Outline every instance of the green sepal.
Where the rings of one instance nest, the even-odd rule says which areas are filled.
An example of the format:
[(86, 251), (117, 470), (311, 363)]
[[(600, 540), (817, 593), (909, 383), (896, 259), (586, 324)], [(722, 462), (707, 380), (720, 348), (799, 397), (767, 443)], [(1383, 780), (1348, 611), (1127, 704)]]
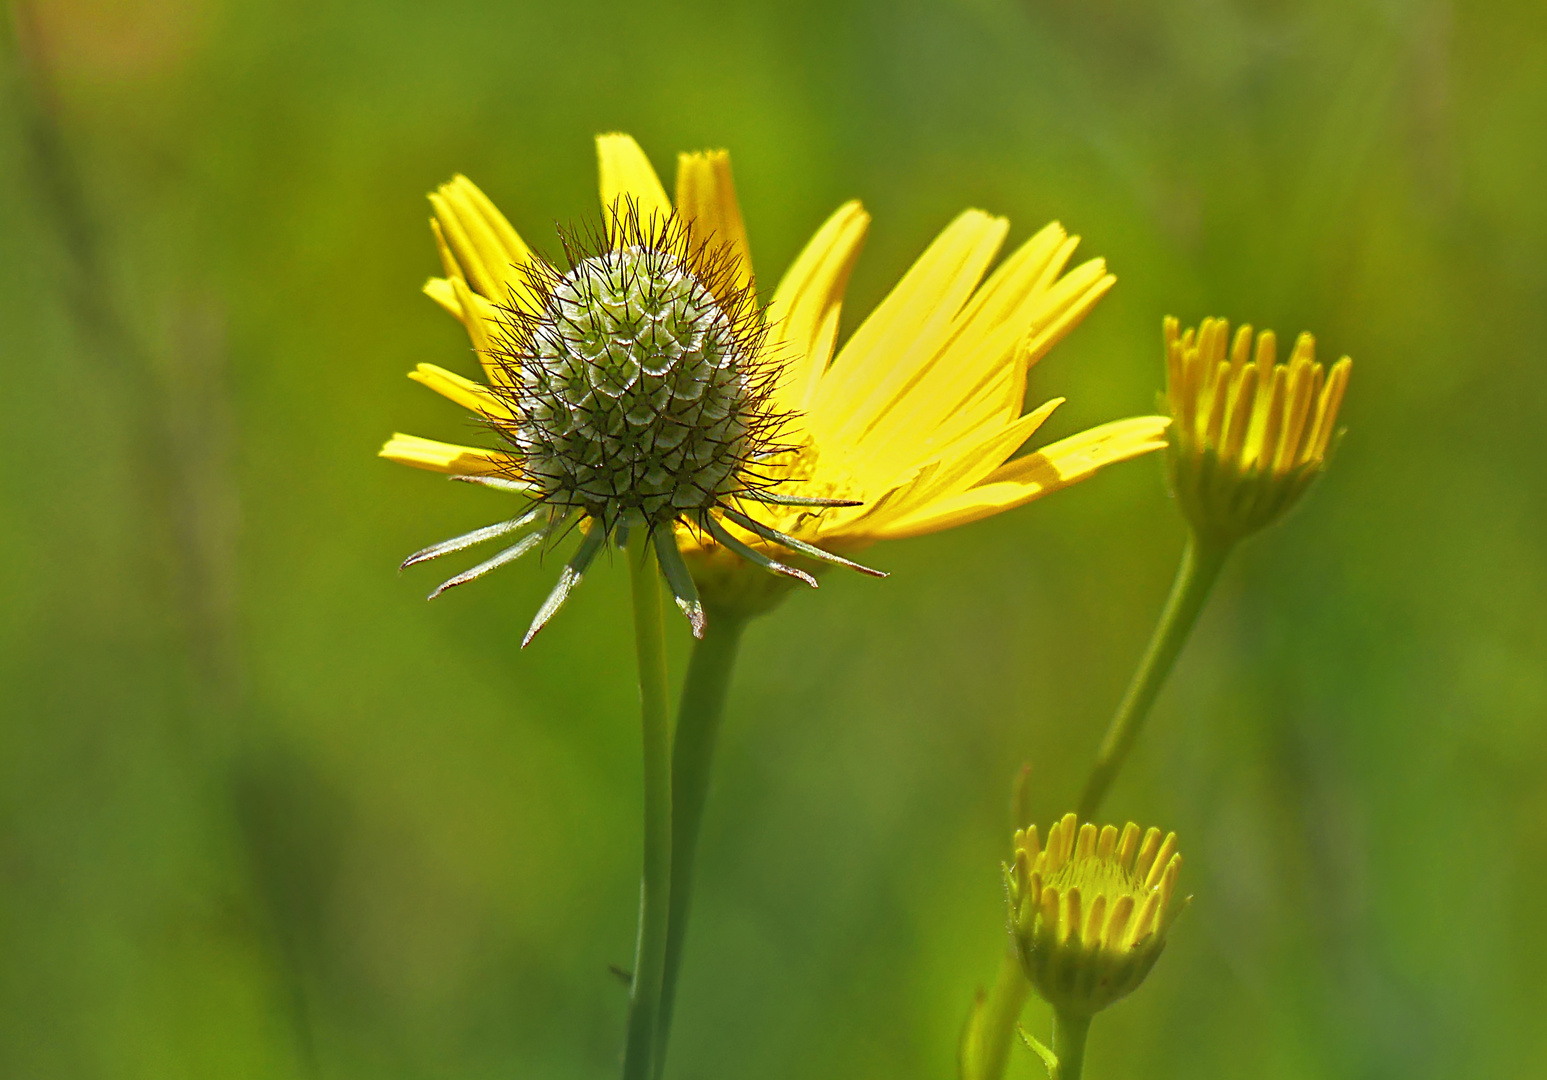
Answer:
[(804, 582), (814, 588), (819, 587), (816, 579), (803, 571), (776, 561), (764, 555), (737, 539), (711, 516), (706, 514), (702, 519), (704, 525), (716, 541), (744, 559), (766, 570), (791, 577)]
[(514, 545), (501, 551), (491, 558), (441, 583), (426, 599), (433, 600), (448, 590), (471, 581), (520, 558), (541, 543), (548, 534), (548, 528), (543, 528), (524, 537)]
[(703, 605), (700, 600), (696, 586), (677, 546), (673, 528), (668, 525), (655, 530), (653, 538), (658, 560), (678, 607), (687, 618), (694, 638), (701, 640), (704, 635), (706, 619)]
[(540, 495), (540, 489), (532, 484), (497, 476), (458, 474), (448, 478), (454, 481), (474, 484), (508, 492), (533, 496)]
[(540, 510), (534, 510), (514, 519), (489, 525), (427, 547), (411, 555), (400, 564), (400, 570), (453, 553), (521, 529), (531, 524), (539, 516)]
[(887, 577), (887, 573), (857, 563), (795, 538), (756, 521), (746, 515), (727, 507), (724, 512), (728, 518), (765, 539), (782, 545), (807, 556), (841, 565), (875, 577)]
[(523, 650), (560, 608), (573, 590), (581, 581), (590, 564), (606, 542), (608, 531), (598, 522), (592, 520), (588, 525), (579, 547), (561, 572), (559, 580), (537, 613), (521, 644)]
[(787, 495), (764, 490), (746, 492), (742, 497), (769, 504), (796, 507), (815, 507), (830, 508), (857, 507), (863, 505), (863, 501)]

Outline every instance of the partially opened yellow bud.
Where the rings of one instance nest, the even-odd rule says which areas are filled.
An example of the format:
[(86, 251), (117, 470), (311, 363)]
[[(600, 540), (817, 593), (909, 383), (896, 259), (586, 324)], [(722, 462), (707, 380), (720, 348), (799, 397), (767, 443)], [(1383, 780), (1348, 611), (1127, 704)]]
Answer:
[(1168, 931), (1188, 901), (1173, 902), (1182, 859), (1176, 850), (1176, 837), (1153, 828), (1144, 833), (1132, 822), (1122, 828), (1079, 823), (1070, 813), (1049, 830), (1046, 846), (1041, 846), (1035, 826), (1015, 833), (1015, 862), (1006, 868), (1011, 926), (1024, 973), (1040, 995), (1062, 1015), (1087, 1018), (1133, 991), (1145, 979), (1164, 947)]
[(1183, 511), (1202, 540), (1228, 545), (1274, 522), (1292, 507), (1325, 467), (1352, 364), (1345, 356), (1327, 371), (1315, 359), (1314, 338), (1305, 332), (1297, 339), (1286, 364), (1276, 363), (1276, 335), (1266, 330), (1254, 338), (1250, 325), (1239, 326), (1232, 339), (1226, 319), (1205, 319), (1198, 328), (1181, 332), (1177, 319), (1168, 317), (1164, 324), (1168, 382), (1166, 400), (1173, 420), (1167, 457), (1171, 486)]

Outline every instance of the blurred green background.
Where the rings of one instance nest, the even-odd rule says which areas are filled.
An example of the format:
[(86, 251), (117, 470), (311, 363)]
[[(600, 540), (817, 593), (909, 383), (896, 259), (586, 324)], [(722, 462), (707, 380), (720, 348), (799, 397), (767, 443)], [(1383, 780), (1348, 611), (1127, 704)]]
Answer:
[[(1547, 364), (1547, 10), (1539, 2), (1122, 0), (562, 4), (54, 0), (28, 9), (30, 76), (7, 50), (0, 152), (0, 1076), (20, 1078), (585, 1078), (615, 1075), (626, 997), (607, 965), (630, 963), (638, 874), (639, 739), (623, 566), (603, 566), (531, 650), (515, 646), (553, 571), (525, 565), (426, 606), (435, 573), (394, 573), (408, 551), (497, 517), (500, 497), (381, 462), (373, 454), (392, 429), (456, 440), (468, 432), (461, 412), (402, 377), (417, 361), (469, 366), (463, 331), (416, 290), (436, 267), (423, 193), (458, 170), (470, 174), (536, 242), (595, 207), (593, 133), (630, 131), (669, 178), (677, 150), (730, 147), (762, 281), (771, 283), (830, 209), (857, 195), (876, 217), (846, 308), (850, 328), (957, 209), (973, 204), (1012, 217), (1012, 243), (1055, 216), (1113, 265), (1119, 286), (1032, 375), (1032, 396), (1070, 395), (1052, 435), (1150, 409), (1161, 380), (1160, 317), (1217, 314), (1318, 337), (1325, 357), (1356, 357), (1340, 459), (1304, 509), (1233, 562), (1108, 809), (1181, 832), (1193, 905), (1147, 986), (1096, 1023), (1090, 1077), (1510, 1077), (1542, 1074), (1547, 1000), (1547, 539)], [(837, 574), (753, 627), (735, 684), (706, 832), (670, 1078), (947, 1078), (970, 995), (996, 970), (1010, 777), (1030, 759), (1043, 821), (1068, 808), (1167, 588), (1183, 535), (1152, 458), (987, 523), (871, 551), (886, 582)], [(1023, 1050), (1010, 1075), (1040, 1075)]]

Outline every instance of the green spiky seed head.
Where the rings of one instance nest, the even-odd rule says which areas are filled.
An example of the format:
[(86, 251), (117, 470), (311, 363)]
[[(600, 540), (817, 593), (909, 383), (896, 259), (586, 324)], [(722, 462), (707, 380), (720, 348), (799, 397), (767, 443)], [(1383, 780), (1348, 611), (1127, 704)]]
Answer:
[(506, 333), (515, 421), (504, 431), (519, 450), (524, 475), (552, 502), (577, 507), (605, 523), (637, 519), (652, 527), (682, 517), (696, 517), (748, 487), (747, 464), (765, 449), (769, 427), (766, 378), (757, 370), (762, 322), (752, 297), (729, 287), (716, 252), (694, 244), (675, 220), (641, 229), (632, 214), (613, 221), (616, 240), (597, 253), (572, 259), (567, 273), (547, 267), (533, 279), (539, 304)]

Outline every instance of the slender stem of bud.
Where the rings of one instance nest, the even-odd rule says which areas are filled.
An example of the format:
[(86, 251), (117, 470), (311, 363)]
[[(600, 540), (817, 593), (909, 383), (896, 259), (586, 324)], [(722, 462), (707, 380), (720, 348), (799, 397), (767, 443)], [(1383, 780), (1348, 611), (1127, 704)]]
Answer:
[(712, 769), (714, 751), (731, 678), (748, 616), (732, 609), (709, 608), (703, 639), (695, 643), (685, 678), (673, 742), (672, 787), (672, 834), (669, 921), (656, 1048), (657, 1075), (663, 1068), (673, 1015), (675, 992), (691, 907), (696, 850)]
[(666, 951), (671, 876), (671, 798), (669, 706), (660, 573), (647, 528), (635, 526), (628, 543), (642, 712), (644, 801), (644, 853), (638, 935), (631, 987), (627, 1038), (623, 1069), (624, 1080), (652, 1080), (655, 1060), (654, 1045)]
[(1091, 1021), (1090, 1016), (1074, 1015), (1055, 1009), (1054, 1017), (1052, 1050), (1058, 1061), (1056, 1080), (1081, 1080), (1087, 1037)]
[(1003, 1077), (1020, 1018), (1031, 987), (1014, 952), (1009, 950), (1004, 956), (994, 984), (973, 1012), (962, 1046), (959, 1067), (960, 1080), (999, 1080)]
[(1149, 711), (1172, 668), (1231, 550), (1231, 544), (1199, 539), (1196, 533), (1189, 536), (1173, 587), (1147, 649), (1106, 734), (1080, 800), (1078, 811), (1080, 821), (1093, 821), (1110, 786), (1130, 752)]

